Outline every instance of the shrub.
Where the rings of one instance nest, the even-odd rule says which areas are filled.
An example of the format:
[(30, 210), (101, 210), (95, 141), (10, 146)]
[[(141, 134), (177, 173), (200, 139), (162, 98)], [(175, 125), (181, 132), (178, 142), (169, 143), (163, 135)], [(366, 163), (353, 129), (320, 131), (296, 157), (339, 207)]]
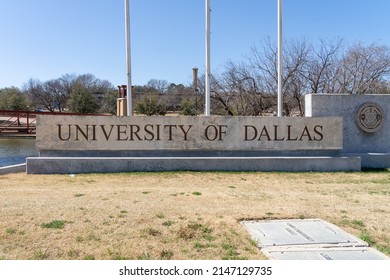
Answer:
[(159, 100), (156, 95), (146, 95), (140, 100), (138, 102), (135, 107), (135, 109), (139, 114), (148, 115), (146, 116), (159, 115), (165, 115), (167, 111), (166, 106), (163, 102), (159, 101)]

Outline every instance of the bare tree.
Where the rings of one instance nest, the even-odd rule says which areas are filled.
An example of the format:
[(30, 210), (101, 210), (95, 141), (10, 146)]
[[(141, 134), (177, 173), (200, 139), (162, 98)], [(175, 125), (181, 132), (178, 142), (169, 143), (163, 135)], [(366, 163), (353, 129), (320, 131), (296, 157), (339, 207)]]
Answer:
[(378, 84), (380, 84), (387, 79), (390, 73), (390, 49), (386, 46), (380, 46), (373, 44), (369, 46), (364, 46), (359, 43), (349, 48), (340, 62), (337, 79), (337, 92), (342, 93), (358, 94), (375, 93)]
[(149, 80), (146, 86), (157, 91), (158, 94), (161, 94), (166, 93), (167, 90), (169, 85), (167, 81), (165, 80), (152, 79), (150, 80)]
[[(310, 48), (306, 40), (301, 41), (289, 41), (284, 43), (285, 47), (283, 57), (283, 102), (284, 114), (288, 116), (293, 114), (293, 109), (297, 106), (299, 115), (303, 115), (302, 97), (307, 88), (307, 84), (302, 74), (309, 59)], [(271, 43), (269, 38), (261, 42), (261, 48), (255, 47), (252, 48), (252, 54), (249, 60), (250, 64), (259, 74), (265, 90), (269, 93), (275, 95), (277, 91), (277, 85), (278, 81), (277, 74), (277, 46)]]
[(262, 81), (260, 76), (256, 76), (256, 73), (247, 65), (243, 63), (237, 64), (231, 62), (227, 63), (226, 70), (222, 75), (222, 80), (225, 90), (225, 96), (228, 96), (229, 106), (234, 109), (235, 114), (242, 115), (260, 115), (270, 107), (269, 97), (262, 88)]
[(270, 41), (272, 40), (268, 37), (260, 42), (260, 46), (256, 46), (256, 45), (251, 48), (251, 55), (248, 59), (249, 64), (258, 74), (262, 79), (263, 87), (266, 92), (277, 94), (277, 83), (278, 79), (277, 72), (277, 56), (278, 58), (277, 46)]
[(233, 108), (232, 96), (233, 98), (234, 96), (234, 92), (230, 91), (229, 88), (224, 85), (222, 80), (217, 78), (216, 77), (212, 75), (210, 82), (210, 88), (211, 94), (210, 98), (212, 99), (211, 105), (212, 109), (215, 114), (226, 115), (232, 116), (235, 115)]
[[(296, 114), (303, 116), (304, 112), (303, 105), (303, 96), (307, 90), (307, 81), (302, 75), (307, 64), (309, 59), (310, 48), (306, 40), (298, 41), (292, 41), (287, 44), (285, 52), (283, 87), (283, 102), (285, 114), (288, 116)], [(294, 108), (298, 108), (297, 112), (294, 112)]]
[[(39, 109), (45, 109), (52, 112), (56, 110), (63, 111), (68, 104), (69, 98), (77, 85), (78, 92), (86, 92), (94, 97), (98, 103), (102, 103), (104, 94), (111, 92), (114, 88), (112, 84), (105, 80), (101, 80), (95, 77), (91, 74), (76, 75), (67, 74), (57, 79), (54, 79), (44, 82), (38, 80), (30, 79), (23, 89), (32, 97), (34, 106)], [(91, 106), (95, 106), (92, 103)]]
[(342, 39), (337, 39), (334, 41), (328, 42), (321, 39), (320, 41), (319, 50), (312, 46), (309, 56), (308, 61), (302, 73), (308, 84), (308, 92), (315, 93), (331, 93), (335, 91), (335, 83), (338, 71), (337, 71), (339, 63), (340, 57), (340, 53), (342, 45)]
[(49, 93), (51, 92), (46, 91), (42, 82), (36, 79), (30, 79), (25, 85), (24, 87), (24, 91), (29, 94), (32, 98), (32, 102), (33, 106), (37, 109), (46, 109), (52, 112), (54, 111), (55, 106), (54, 97)]
[(52, 103), (52, 108), (53, 110), (57, 109), (61, 112), (66, 107), (67, 97), (68, 99), (68, 94), (65, 89), (64, 89), (60, 79), (56, 79), (54, 80), (50, 80), (42, 84), (42, 88), (46, 96), (50, 96), (52, 99), (53, 105)]
[[(283, 106), (285, 115), (304, 115), (303, 96), (307, 93), (349, 93), (353, 94), (376, 93), (389, 93), (390, 59), (390, 47), (374, 45), (366, 46), (358, 43), (349, 48), (343, 48), (343, 40), (337, 39), (332, 41), (320, 40), (319, 44), (312, 45), (306, 40), (292, 40), (284, 42), (283, 59)], [(226, 69), (215, 83), (216, 87), (214, 96), (227, 111), (232, 110), (235, 114), (244, 115), (258, 115), (265, 110), (264, 101), (270, 95), (275, 98), (277, 90), (277, 47), (268, 37), (257, 46), (252, 47), (250, 56), (243, 62), (238, 64), (230, 62), (226, 65)]]

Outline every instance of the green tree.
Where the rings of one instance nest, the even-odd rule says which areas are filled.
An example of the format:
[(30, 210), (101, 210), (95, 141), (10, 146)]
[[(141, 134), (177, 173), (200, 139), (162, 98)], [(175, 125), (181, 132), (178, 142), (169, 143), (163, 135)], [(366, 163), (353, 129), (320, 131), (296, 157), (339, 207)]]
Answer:
[(0, 109), (5, 110), (27, 110), (30, 103), (28, 96), (19, 89), (15, 87), (11, 87), (9, 88), (5, 88), (0, 90)]
[(117, 95), (116, 91), (106, 91), (108, 92), (104, 93), (102, 100), (102, 104), (100, 110), (101, 113), (108, 113), (114, 115), (116, 115), (117, 109)]
[(147, 95), (142, 98), (142, 99), (138, 101), (135, 107), (135, 109), (139, 114), (143, 114), (148, 116), (155, 115), (165, 115), (167, 110), (166, 106), (163, 102), (159, 101), (158, 97), (155, 95)]
[(190, 99), (185, 99), (181, 102), (180, 107), (180, 115), (196, 116), (198, 114), (197, 103), (196, 105), (196, 100)]
[(95, 98), (91, 92), (86, 89), (83, 85), (79, 84), (75, 84), (71, 92), (68, 102), (68, 109), (73, 112), (78, 113), (88, 114), (89, 113), (97, 113), (99, 110), (99, 105), (96, 98)]

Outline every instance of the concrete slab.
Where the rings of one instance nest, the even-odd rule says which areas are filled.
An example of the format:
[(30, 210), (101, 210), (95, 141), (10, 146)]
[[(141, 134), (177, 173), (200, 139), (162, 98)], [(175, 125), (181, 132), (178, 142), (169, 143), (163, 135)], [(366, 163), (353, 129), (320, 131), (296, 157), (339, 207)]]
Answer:
[(27, 174), (60, 174), (83, 173), (102, 173), (125, 172), (175, 171), (279, 171), (296, 171), (305, 172), (316, 171), (320, 172), (337, 171), (361, 171), (361, 162), (359, 157), (38, 157), (36, 158), (27, 158)]
[(334, 225), (319, 219), (306, 219), (304, 220), (287, 220), (265, 221), (246, 221), (242, 222), (265, 255), (270, 259), (283, 260), (390, 260), (387, 256), (374, 249), (369, 247), (367, 243), (352, 235), (342, 230)]
[(268, 250), (263, 250), (264, 254), (270, 259), (279, 260), (390, 260), (387, 256), (371, 248), (334, 248), (308, 249), (302, 250), (290, 249)]
[(327, 222), (317, 219), (307, 219), (303, 220), (280, 220), (276, 221), (244, 222), (244, 225), (247, 227), (254, 239), (260, 243), (262, 247), (276, 246), (307, 245), (336, 244), (339, 246), (368, 246), (368, 244), (350, 234), (343, 231), (339, 228)]

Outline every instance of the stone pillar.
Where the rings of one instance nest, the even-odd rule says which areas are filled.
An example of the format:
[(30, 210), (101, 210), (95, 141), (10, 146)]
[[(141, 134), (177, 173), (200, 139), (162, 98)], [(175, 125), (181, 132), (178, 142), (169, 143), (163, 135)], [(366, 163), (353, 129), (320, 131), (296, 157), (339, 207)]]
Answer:
[(117, 116), (127, 116), (127, 86), (125, 85), (121, 85), (123, 86), (118, 86), (118, 90), (117, 107)]
[(390, 95), (383, 94), (308, 94), (305, 97), (305, 113), (306, 117), (334, 117), (336, 116), (343, 117), (343, 145), (342, 154), (347, 155), (359, 155), (362, 159), (362, 167), (371, 168), (390, 168)]

